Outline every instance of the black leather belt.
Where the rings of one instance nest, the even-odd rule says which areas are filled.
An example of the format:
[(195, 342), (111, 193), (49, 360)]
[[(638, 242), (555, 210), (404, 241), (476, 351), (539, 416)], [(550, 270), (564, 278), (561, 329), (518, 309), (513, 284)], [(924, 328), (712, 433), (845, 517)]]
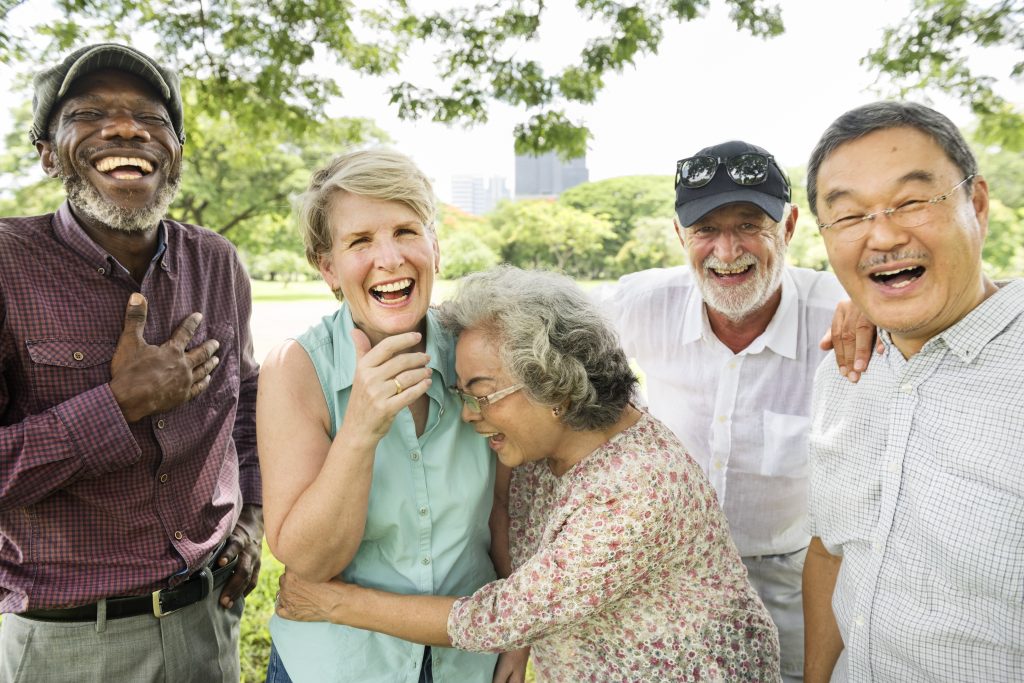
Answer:
[[(106, 598), (106, 619), (116, 619), (148, 614), (161, 618), (204, 599), (215, 589), (223, 585), (232, 574), (238, 561), (237, 555), (228, 565), (212, 570), (208, 564), (177, 587), (155, 591), (150, 595), (126, 597)], [(95, 621), (98, 613), (97, 603), (76, 607), (52, 609), (34, 609), (18, 615), (22, 617), (35, 620), (64, 622)]]

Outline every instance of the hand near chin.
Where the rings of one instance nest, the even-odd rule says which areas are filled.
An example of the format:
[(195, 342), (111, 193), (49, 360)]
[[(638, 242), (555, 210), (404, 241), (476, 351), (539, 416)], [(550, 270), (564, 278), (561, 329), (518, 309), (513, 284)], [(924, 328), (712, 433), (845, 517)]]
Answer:
[(343, 426), (350, 430), (354, 427), (364, 429), (374, 441), (379, 441), (389, 430), (396, 414), (401, 410), (409, 406), (426, 393), (431, 383), (432, 370), (427, 366), (429, 354), (409, 350), (419, 344), (422, 336), (419, 332), (410, 332), (387, 337), (371, 349), (369, 338), (360, 329), (354, 329), (351, 334), (355, 348), (357, 361), (355, 376)]
[(331, 612), (343, 605), (346, 589), (350, 588), (349, 584), (334, 580), (324, 583), (315, 583), (304, 580), (287, 570), (279, 578), (279, 589), (275, 609), (277, 616), (294, 621), (313, 622), (331, 622)]

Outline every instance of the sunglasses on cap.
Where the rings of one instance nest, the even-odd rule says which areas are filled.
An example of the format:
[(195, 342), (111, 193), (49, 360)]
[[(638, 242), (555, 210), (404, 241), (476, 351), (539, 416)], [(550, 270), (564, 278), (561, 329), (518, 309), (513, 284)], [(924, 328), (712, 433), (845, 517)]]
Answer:
[(698, 155), (677, 161), (675, 180), (675, 189), (681, 186), (691, 189), (701, 188), (712, 181), (720, 165), (724, 164), (728, 175), (734, 183), (744, 186), (752, 186), (765, 183), (769, 174), (769, 165), (775, 161), (773, 156), (755, 152), (747, 152), (727, 158)]

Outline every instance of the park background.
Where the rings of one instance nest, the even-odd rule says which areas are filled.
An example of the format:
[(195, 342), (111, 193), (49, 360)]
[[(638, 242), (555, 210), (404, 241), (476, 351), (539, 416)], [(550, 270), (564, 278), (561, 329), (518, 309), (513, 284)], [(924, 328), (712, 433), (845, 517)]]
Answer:
[[(510, 176), (515, 154), (554, 151), (568, 158), (585, 151), (591, 179), (553, 198), (503, 202), (487, 215), (473, 216), (444, 203), (438, 219), (443, 281), (436, 286), (435, 299), (443, 298), (455, 277), (498, 263), (557, 269), (588, 283), (645, 268), (677, 265), (685, 261), (672, 229), (674, 161), (707, 145), (737, 137), (770, 149), (790, 176), (801, 215), (788, 259), (797, 266), (828, 268), (825, 252), (806, 203), (803, 163), (821, 131), (842, 111), (872, 100), (900, 96), (934, 105), (961, 126), (976, 151), (993, 199), (984, 267), (996, 278), (1024, 275), (1024, 4), (1019, 0), (778, 0), (532, 0), (494, 0), (488, 3), (320, 0), (0, 0), (0, 140), (0, 217), (51, 212), (63, 198), (59, 183), (44, 180), (28, 138), (32, 73), (80, 44), (108, 40), (130, 43), (180, 70), (188, 131), (182, 187), (170, 216), (214, 229), (236, 244), (254, 280), (253, 328), (257, 359), (286, 337), (299, 333), (338, 305), (303, 259), (290, 200), (306, 186), (310, 171), (346, 147), (384, 143), (410, 154), (432, 179), (442, 200), (449, 200), (452, 175)], [(242, 635), (243, 681), (262, 681), (270, 642), (266, 628), (281, 566), (265, 550), (262, 581), (248, 600)]]

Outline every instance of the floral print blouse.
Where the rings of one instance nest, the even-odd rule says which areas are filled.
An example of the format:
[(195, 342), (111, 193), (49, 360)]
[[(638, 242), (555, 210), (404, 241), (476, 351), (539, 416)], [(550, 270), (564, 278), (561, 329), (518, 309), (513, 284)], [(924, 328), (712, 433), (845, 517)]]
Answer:
[(530, 462), (513, 470), (509, 501), (512, 576), (489, 584), (455, 603), (448, 618), (448, 632), (456, 648), (483, 651), (505, 651), (529, 645), (538, 681), (567, 682), (598, 681), (780, 681), (777, 633), (768, 613), (750, 584), (711, 485), (671, 431), (646, 413), (638, 422), (583, 459), (561, 477), (553, 476), (546, 461)]

